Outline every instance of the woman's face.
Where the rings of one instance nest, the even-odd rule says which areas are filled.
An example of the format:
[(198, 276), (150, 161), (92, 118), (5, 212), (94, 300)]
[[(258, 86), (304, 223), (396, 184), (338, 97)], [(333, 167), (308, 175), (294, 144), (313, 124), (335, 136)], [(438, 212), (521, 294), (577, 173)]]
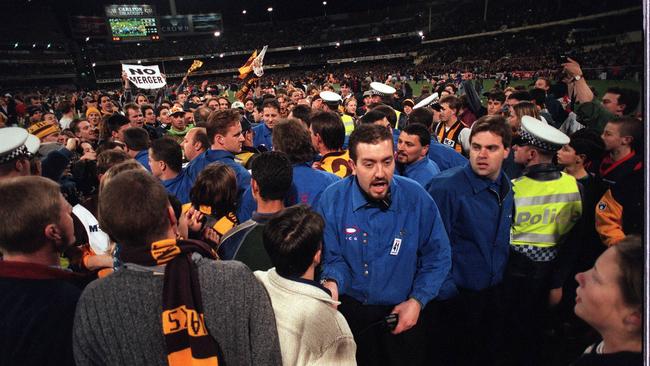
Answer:
[(356, 112), (357, 106), (357, 102), (355, 101), (351, 101), (347, 103), (346, 108), (347, 113), (351, 114), (355, 114)]
[(616, 249), (612, 247), (606, 250), (598, 259), (592, 268), (586, 272), (578, 273), (575, 277), (579, 285), (576, 292), (576, 303), (574, 308), (575, 314), (601, 333), (610, 329), (622, 329), (625, 318), (635, 309), (624, 303), (621, 289), (619, 285), (619, 279), (622, 274), (619, 267)]
[(88, 122), (90, 122), (93, 127), (97, 127), (101, 118), (101, 117), (98, 113), (92, 112), (88, 114), (87, 118)]

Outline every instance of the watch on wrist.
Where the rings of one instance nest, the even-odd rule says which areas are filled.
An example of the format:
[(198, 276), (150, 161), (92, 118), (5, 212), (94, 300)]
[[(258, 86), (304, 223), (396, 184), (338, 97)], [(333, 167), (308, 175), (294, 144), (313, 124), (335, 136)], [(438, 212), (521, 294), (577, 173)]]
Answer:
[(330, 278), (324, 278), (320, 280), (320, 285), (322, 286), (328, 281), (336, 282), (336, 281)]
[(574, 78), (575, 81), (577, 81), (581, 80), (583, 76), (581, 75), (575, 75)]

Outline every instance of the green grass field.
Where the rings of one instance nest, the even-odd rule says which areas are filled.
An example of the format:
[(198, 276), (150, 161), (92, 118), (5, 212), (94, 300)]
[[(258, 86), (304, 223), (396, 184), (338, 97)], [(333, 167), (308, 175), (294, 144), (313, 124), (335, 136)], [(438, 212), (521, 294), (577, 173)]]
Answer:
[[(637, 82), (632, 80), (587, 80), (588, 84), (596, 89), (597, 94), (597, 98), (602, 97), (605, 92), (605, 90), (611, 87), (622, 87), (640, 91), (642, 85), (641, 81)], [(527, 89), (532, 88), (535, 80), (518, 80), (510, 82), (510, 86), (515, 87), (521, 85), (525, 86)], [(425, 85), (424, 83), (416, 84), (414, 82), (410, 82), (414, 96), (420, 96), (421, 87)], [(488, 79), (483, 82), (484, 87), (484, 91), (489, 91), (495, 84), (495, 79)], [(481, 96), (482, 101), (486, 103), (486, 97)]]
[[(642, 85), (641, 81), (637, 82), (632, 80), (587, 80), (588, 84), (596, 89), (598, 97), (602, 97), (606, 89), (610, 87), (622, 87), (640, 91)], [(519, 85), (523, 85), (530, 89), (535, 80), (517, 80), (511, 82), (510, 85), (514, 87)], [(423, 82), (417, 84), (411, 81), (410, 84), (413, 90), (413, 95), (419, 97), (421, 93), (421, 88), (426, 84)], [(484, 91), (490, 90), (496, 81), (493, 79), (486, 79), (484, 82)], [(234, 92), (228, 91), (229, 100), (234, 101)], [(335, 89), (339, 89), (338, 84), (334, 84)], [(483, 96), (481, 101), (485, 102), (485, 98)]]

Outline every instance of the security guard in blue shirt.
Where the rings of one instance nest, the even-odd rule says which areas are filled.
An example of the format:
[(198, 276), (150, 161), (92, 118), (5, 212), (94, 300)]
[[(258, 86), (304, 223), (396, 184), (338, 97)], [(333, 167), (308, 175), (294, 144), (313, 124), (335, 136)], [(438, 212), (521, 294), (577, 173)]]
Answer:
[[(321, 281), (332, 293), (333, 299), (342, 301), (339, 309), (346, 318), (355, 337), (359, 365), (398, 365), (423, 364), (424, 351), (424, 329), (419, 319), (422, 308), (437, 295), (441, 285), (451, 266), (449, 241), (436, 205), (427, 192), (414, 181), (393, 175), (395, 165), (392, 136), (387, 128), (371, 124), (358, 125), (350, 139), (350, 154), (354, 175), (331, 185), (323, 193), (316, 209), (326, 221)], [(386, 315), (397, 314), (399, 319), (391, 333), (383, 326)]]
[(474, 123), (469, 139), (471, 148), (469, 152), (470, 164), (445, 171), (433, 178), (429, 192), (438, 206), (452, 246), (452, 268), (440, 292), (440, 313), (445, 315), (437, 319), (438, 323), (431, 326), (430, 349), (440, 364), (481, 365), (497, 364), (500, 355), (504, 313), (502, 302), (501, 286), (509, 252), (510, 228), (513, 200), (513, 193), (509, 179), (502, 170), (503, 161), (508, 155), (512, 137), (510, 127), (503, 117), (484, 116)]
[(398, 174), (412, 179), (419, 183), (422, 187), (428, 190), (429, 185), (434, 176), (440, 173), (440, 170), (435, 162), (431, 161), (427, 156), (430, 142), (430, 136), (428, 130), (423, 126), (419, 124), (412, 124), (404, 128), (398, 137), (397, 152), (396, 156), (397, 160), (396, 170)]
[(254, 132), (253, 143), (254, 147), (264, 151), (269, 151), (273, 150), (272, 135), (274, 126), (276, 125), (280, 118), (280, 103), (275, 99), (265, 100), (263, 104), (263, 110), (262, 123), (252, 128)]
[(206, 131), (208, 138), (211, 143), (211, 148), (198, 156), (189, 163), (185, 171), (185, 177), (183, 181), (183, 189), (187, 191), (188, 196), (192, 186), (198, 175), (208, 164), (219, 161), (231, 167), (236, 172), (237, 180), (238, 195), (240, 199), (242, 194), (250, 185), (250, 173), (241, 165), (235, 162), (235, 154), (241, 152), (242, 146), (244, 139), (242, 132), (239, 112), (235, 109), (226, 109), (228, 110), (218, 111), (210, 115), (206, 124)]

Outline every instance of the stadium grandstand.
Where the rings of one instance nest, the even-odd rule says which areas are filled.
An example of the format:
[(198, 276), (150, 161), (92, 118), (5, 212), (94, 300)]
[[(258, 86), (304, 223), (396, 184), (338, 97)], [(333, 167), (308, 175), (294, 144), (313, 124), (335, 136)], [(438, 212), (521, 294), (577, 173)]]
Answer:
[(423, 365), (474, 366), (641, 365), (648, 359), (647, 266), (647, 200), (648, 33), (650, 4), (636, 0), (266, 0), (4, 0), (0, 2), (0, 338), (0, 365)]

